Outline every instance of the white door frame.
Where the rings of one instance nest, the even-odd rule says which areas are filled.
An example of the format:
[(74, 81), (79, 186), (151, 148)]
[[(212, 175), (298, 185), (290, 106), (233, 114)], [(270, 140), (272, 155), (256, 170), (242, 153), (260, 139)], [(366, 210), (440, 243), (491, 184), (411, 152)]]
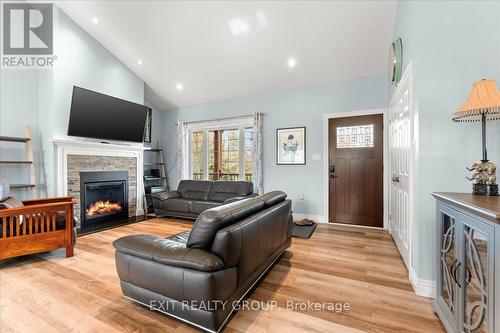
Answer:
[(323, 171), (324, 179), (323, 183), (324, 213), (323, 219), (327, 224), (329, 221), (329, 183), (328, 178), (329, 156), (328, 148), (329, 144), (328, 130), (329, 119), (369, 115), (382, 114), (383, 118), (383, 229), (388, 229), (388, 191), (389, 187), (388, 160), (388, 108), (381, 108), (379, 109), (370, 109), (335, 113), (323, 115)]

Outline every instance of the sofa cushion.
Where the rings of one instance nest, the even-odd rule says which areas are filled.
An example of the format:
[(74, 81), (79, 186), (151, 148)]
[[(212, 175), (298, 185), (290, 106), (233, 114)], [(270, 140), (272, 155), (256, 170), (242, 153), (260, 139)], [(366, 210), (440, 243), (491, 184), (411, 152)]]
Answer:
[(9, 182), (8, 182), (6, 177), (2, 176), (0, 176), (0, 202), (6, 200), (10, 195), (10, 187)]
[(265, 208), (271, 207), (272, 206), (280, 202), (285, 200), (287, 197), (286, 193), (285, 193), (281, 191), (272, 191), (267, 193), (266, 193), (257, 197), (258, 199), (263, 201), (264, 203)]
[(220, 206), (221, 204), (220, 202), (200, 201), (193, 201), (191, 207), (191, 213), (199, 214), (206, 210), (216, 207)]
[(232, 198), (226, 199), (223, 203), (223, 204), (227, 204), (242, 200), (250, 198), (256, 197), (259, 195), (256, 193), (252, 193), (252, 194), (244, 196), (230, 197)]
[(193, 269), (196, 270), (210, 272), (219, 270), (223, 267), (223, 263), (221, 259), (210, 252), (199, 249), (187, 248), (185, 244), (177, 241), (177, 239), (162, 238), (152, 235), (141, 234), (137, 235), (131, 235), (119, 238), (113, 242), (114, 247), (120, 252), (142, 258), (157, 262), (162, 264)]
[(264, 206), (264, 202), (255, 198), (251, 198), (213, 208), (200, 214), (194, 224), (189, 237), (187, 244), (188, 247), (194, 248), (209, 249), (211, 246), (216, 233), (223, 228), (261, 210)]
[(155, 199), (161, 200), (165, 200), (173, 198), (180, 198), (181, 196), (179, 192), (175, 191), (166, 191), (168, 192), (164, 192), (156, 193), (152, 194), (152, 198)]
[(216, 181), (212, 184), (208, 198), (209, 201), (217, 201), (222, 202), (232, 197), (245, 196), (253, 193), (253, 185), (251, 182), (241, 181)]
[(161, 203), (163, 209), (173, 211), (186, 212), (190, 212), (192, 201), (188, 199), (180, 198), (173, 198), (166, 200)]
[(207, 200), (212, 183), (212, 181), (185, 180), (181, 180), (178, 187), (177, 191), (181, 194), (182, 198), (189, 199), (206, 201)]
[(184, 245), (186, 244), (190, 234), (190, 233), (189, 229), (188, 231), (181, 232), (177, 234), (167, 237), (167, 239), (180, 243), (184, 244)]

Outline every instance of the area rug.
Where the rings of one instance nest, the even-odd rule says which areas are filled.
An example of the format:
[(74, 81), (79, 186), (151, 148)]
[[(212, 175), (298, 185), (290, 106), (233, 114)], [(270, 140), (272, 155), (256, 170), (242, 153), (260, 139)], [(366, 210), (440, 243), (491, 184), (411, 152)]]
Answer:
[(311, 237), (317, 226), (317, 223), (313, 223), (312, 225), (294, 225), (292, 233), (292, 236), (304, 239), (308, 239)]

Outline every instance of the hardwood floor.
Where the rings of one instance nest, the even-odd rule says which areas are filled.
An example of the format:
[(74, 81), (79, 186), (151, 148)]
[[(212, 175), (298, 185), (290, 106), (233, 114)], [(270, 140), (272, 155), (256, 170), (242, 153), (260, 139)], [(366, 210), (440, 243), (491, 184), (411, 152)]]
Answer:
[[(390, 236), (385, 231), (332, 225), (319, 225), (311, 239), (307, 240), (294, 238), (291, 247), (250, 295), (248, 299), (260, 301), (276, 301), (279, 306), (271, 310), (240, 310), (230, 320), (223, 332), (439, 332), (445, 332), (436, 316), (432, 313), (430, 300), (416, 296), (407, 277), (407, 271)], [(0, 262), (0, 332), (197, 332), (194, 328), (163, 315), (153, 312), (122, 297), (115, 266), (112, 241), (121, 236), (134, 233), (150, 233), (165, 236), (190, 229), (191, 223), (179, 220), (154, 219), (78, 238), (74, 257), (66, 259), (63, 250)], [(301, 309), (298, 304), (315, 303), (347, 302), (351, 310), (339, 313), (326, 309), (321, 310)], [(293, 300), (296, 308), (286, 307)]]

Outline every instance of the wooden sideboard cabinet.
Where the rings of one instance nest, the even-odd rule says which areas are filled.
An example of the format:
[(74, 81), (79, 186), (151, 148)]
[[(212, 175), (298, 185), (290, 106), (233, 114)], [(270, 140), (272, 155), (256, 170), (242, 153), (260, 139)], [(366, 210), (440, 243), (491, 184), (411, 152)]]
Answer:
[(483, 196), (461, 193), (432, 193), (437, 201), (437, 234), (438, 238), (437, 273), (437, 294), (433, 304), (434, 311), (439, 317), (448, 332), (460, 332), (471, 333), (475, 332), (500, 333), (500, 197)]

